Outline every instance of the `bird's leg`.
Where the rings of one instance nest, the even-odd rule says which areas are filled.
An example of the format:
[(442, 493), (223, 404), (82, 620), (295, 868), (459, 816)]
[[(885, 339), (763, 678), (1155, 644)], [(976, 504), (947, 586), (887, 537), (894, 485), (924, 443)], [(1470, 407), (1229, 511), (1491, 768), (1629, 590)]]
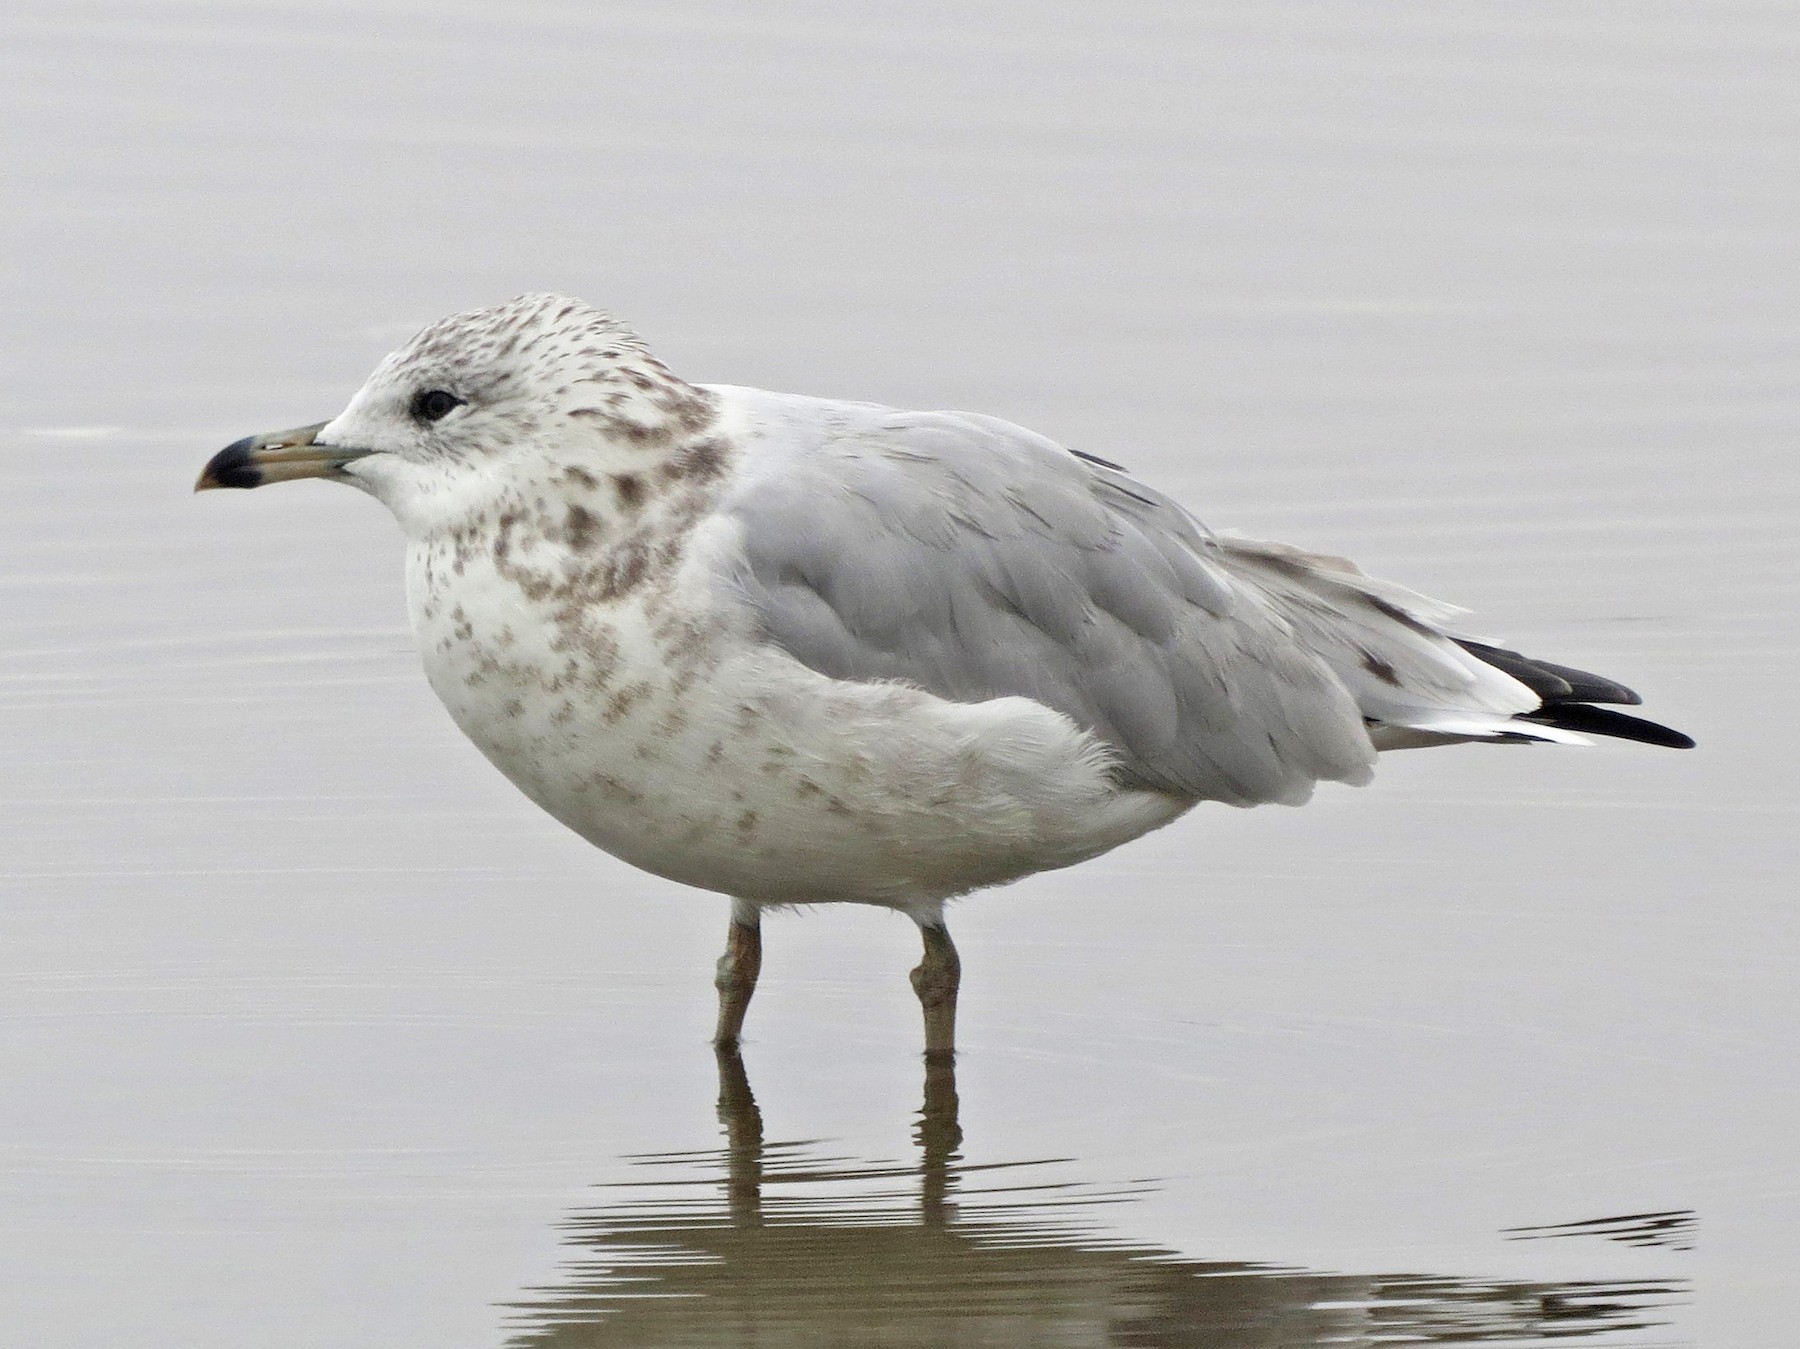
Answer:
[(911, 982), (922, 1006), (925, 1031), (925, 1053), (928, 1060), (950, 1061), (954, 1056), (956, 1003), (960, 977), (960, 959), (940, 914), (927, 918), (917, 918), (923, 939), (924, 952), (922, 962), (911, 973)]
[(758, 977), (761, 963), (760, 909), (752, 904), (735, 900), (726, 948), (716, 965), (715, 985), (719, 993), (719, 1010), (713, 1044), (722, 1047), (736, 1047)]

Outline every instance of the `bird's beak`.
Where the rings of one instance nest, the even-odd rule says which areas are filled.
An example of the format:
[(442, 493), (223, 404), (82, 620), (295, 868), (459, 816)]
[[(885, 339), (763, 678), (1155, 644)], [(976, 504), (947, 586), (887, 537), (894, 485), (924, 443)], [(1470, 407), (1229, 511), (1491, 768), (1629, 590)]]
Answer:
[(300, 478), (337, 476), (345, 464), (370, 454), (371, 450), (318, 443), (315, 438), (328, 422), (298, 428), (246, 437), (223, 449), (208, 462), (195, 484), (195, 492), (221, 488), (252, 488), (274, 482)]

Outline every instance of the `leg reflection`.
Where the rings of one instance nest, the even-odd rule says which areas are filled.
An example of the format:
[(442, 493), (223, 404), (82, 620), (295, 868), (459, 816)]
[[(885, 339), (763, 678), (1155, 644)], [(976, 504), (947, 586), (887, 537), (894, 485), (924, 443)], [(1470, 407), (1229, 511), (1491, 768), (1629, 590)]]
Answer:
[(762, 1227), (763, 1221), (761, 1190), (763, 1167), (763, 1123), (739, 1051), (734, 1043), (715, 1047), (719, 1079), (717, 1113), (726, 1137), (726, 1189), (730, 1225), (741, 1228)]
[[(729, 1217), (732, 1227), (750, 1228), (763, 1226), (764, 1125), (740, 1052), (734, 1044), (714, 1047), (718, 1073), (717, 1114), (725, 1135), (726, 1191)], [(951, 1198), (957, 1182), (963, 1136), (959, 1121), (959, 1101), (953, 1060), (926, 1057), (922, 1102), (913, 1136), (920, 1150), (921, 1216), (925, 1227), (944, 1228), (956, 1215)]]
[(914, 1137), (921, 1150), (921, 1215), (924, 1226), (942, 1229), (955, 1216), (955, 1206), (949, 1200), (957, 1179), (957, 1164), (961, 1159), (960, 1147), (963, 1137), (959, 1121), (959, 1102), (953, 1058), (926, 1055), (924, 1093)]

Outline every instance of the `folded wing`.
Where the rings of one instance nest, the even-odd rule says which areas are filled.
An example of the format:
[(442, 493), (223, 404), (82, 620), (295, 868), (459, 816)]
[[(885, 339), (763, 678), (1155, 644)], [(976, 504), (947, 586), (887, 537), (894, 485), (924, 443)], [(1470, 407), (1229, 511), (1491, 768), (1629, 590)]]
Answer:
[(957, 702), (1023, 695), (1057, 710), (1112, 748), (1123, 781), (1180, 796), (1242, 804), (1304, 801), (1316, 780), (1366, 781), (1387, 726), (1430, 740), (1477, 738), (1580, 739), (1559, 726), (1513, 720), (1545, 706), (1539, 692), (1440, 626), (1455, 610), (1362, 574), (1344, 561), (1210, 533), (1175, 503), (1108, 464), (1074, 454), (1014, 424), (970, 414), (901, 412), (864, 405), (835, 405), (832, 417), (791, 417), (784, 426), (830, 428), (766, 435), (723, 506), (742, 530), (731, 581), (760, 616), (771, 639), (810, 668), (839, 680), (901, 680)]

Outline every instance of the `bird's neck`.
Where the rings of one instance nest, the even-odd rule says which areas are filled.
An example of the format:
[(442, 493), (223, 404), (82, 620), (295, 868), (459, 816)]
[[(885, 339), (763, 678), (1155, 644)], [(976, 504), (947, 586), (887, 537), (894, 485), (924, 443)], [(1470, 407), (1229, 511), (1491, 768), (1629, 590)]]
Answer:
[(461, 494), (407, 530), (420, 554), (455, 577), (474, 564), (535, 603), (550, 599), (559, 605), (614, 602), (675, 572), (695, 525), (713, 510), (735, 467), (738, 453), (726, 438), (714, 433), (711, 411), (699, 427), (654, 440), (641, 436), (624, 441), (608, 435), (513, 457), (488, 473), (464, 476)]
[(629, 349), (616, 353), (568, 389), (565, 415), (588, 424), (611, 440), (648, 451), (664, 448), (706, 431), (719, 417), (718, 397), (681, 379), (647, 351)]

